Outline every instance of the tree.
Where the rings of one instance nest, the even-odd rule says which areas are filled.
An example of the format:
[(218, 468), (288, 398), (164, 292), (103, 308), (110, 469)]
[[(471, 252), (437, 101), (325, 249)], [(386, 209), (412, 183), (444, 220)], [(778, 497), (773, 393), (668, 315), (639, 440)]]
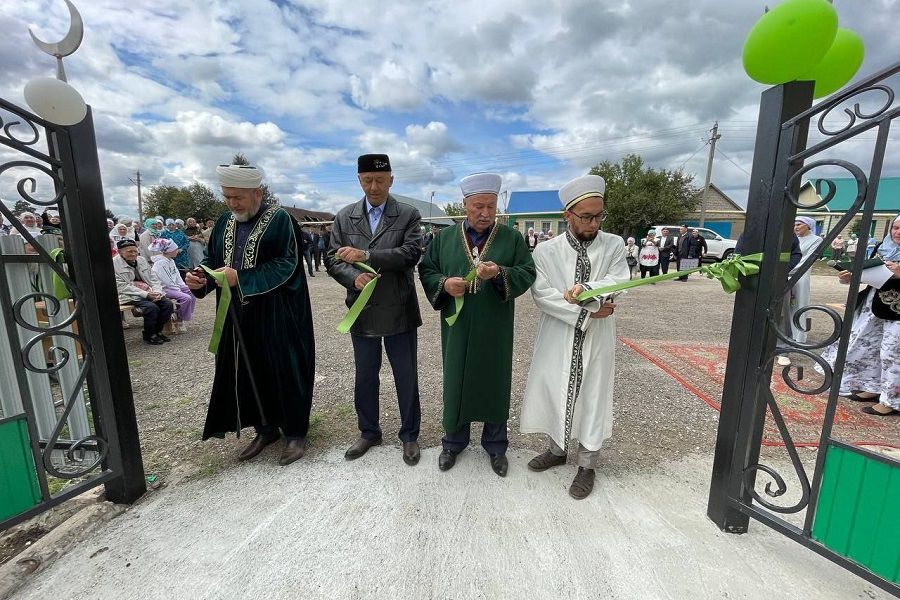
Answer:
[(25, 200), (21, 199), (15, 202), (13, 209), (13, 213), (17, 216), (21, 215), (24, 212), (30, 212), (35, 213), (36, 209)]
[(699, 203), (698, 189), (692, 185), (693, 177), (680, 170), (653, 169), (645, 166), (640, 156), (631, 154), (624, 157), (620, 163), (603, 162), (591, 168), (590, 173), (604, 177), (606, 182), (605, 207), (608, 215), (604, 225), (605, 231), (627, 235), (641, 236), (649, 227), (658, 224), (678, 223), (688, 213), (696, 209)]
[(443, 209), (446, 215), (451, 216), (461, 216), (465, 214), (464, 208), (462, 202), (452, 202), (445, 205)]
[(115, 214), (108, 208), (106, 208), (105, 211), (106, 217), (115, 221)]
[(175, 186), (164, 185), (151, 187), (145, 197), (145, 212), (149, 215), (162, 215), (168, 217), (186, 219), (193, 216), (199, 220), (215, 219), (227, 210), (225, 203), (218, 199), (212, 190), (204, 184), (195, 183), (181, 189)]
[[(280, 205), (280, 200), (269, 188), (268, 184), (263, 183), (260, 187), (263, 193), (263, 202), (267, 204), (276, 206)], [(241, 153), (238, 153), (233, 156), (232, 163), (234, 165), (250, 165), (250, 163), (246, 157)]]

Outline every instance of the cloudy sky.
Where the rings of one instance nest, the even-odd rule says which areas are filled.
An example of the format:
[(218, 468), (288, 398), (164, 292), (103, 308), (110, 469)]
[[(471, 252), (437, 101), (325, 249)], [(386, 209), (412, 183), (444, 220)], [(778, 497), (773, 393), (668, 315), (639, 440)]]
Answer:
[[(428, 1), (254, 0), (212, 2), (207, 0), (75, 0), (85, 22), (84, 43), (65, 63), (69, 81), (93, 107), (107, 204), (116, 213), (136, 214), (136, 190), (129, 180), (139, 168), (145, 185), (214, 183), (214, 167), (239, 151), (264, 168), (269, 184), (286, 205), (331, 211), (361, 196), (355, 180), (355, 158), (362, 152), (389, 152), (397, 179), (393, 191), (427, 200), (433, 191), (439, 204), (458, 200), (458, 179), (473, 171), (494, 170), (503, 173), (508, 190), (554, 189), (598, 162), (636, 151), (655, 167), (684, 168), (702, 185), (708, 149), (703, 145), (715, 120), (721, 135), (712, 180), (740, 203), (745, 203), (761, 85), (746, 77), (739, 61), (743, 40), (769, 0), (671, 2), (660, 0), (626, 0), (618, 3), (583, 0)], [(0, 97), (22, 104), (24, 84), (31, 78), (54, 75), (55, 61), (33, 46), (27, 28), (50, 43), (64, 36), (70, 19), (63, 0), (0, 0)], [(899, 0), (868, 0), (862, 4), (836, 0), (841, 26), (856, 30), (866, 42), (866, 58), (858, 77), (900, 61), (900, 37), (894, 32), (900, 15)], [(887, 174), (900, 175), (900, 159), (887, 160)]]

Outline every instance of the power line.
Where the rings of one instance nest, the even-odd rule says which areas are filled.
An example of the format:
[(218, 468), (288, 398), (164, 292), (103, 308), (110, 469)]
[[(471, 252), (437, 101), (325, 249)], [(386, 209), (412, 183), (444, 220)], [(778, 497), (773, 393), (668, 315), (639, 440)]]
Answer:
[(729, 162), (743, 172), (749, 176), (752, 174), (749, 172), (733, 160), (717, 147), (716, 152), (718, 153)]

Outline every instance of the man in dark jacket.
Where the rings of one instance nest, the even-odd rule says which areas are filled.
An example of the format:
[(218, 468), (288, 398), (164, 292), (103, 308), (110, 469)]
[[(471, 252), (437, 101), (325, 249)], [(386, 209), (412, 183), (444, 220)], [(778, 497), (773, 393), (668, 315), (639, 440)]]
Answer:
[(660, 257), (659, 261), (661, 274), (666, 274), (669, 268), (669, 264), (673, 253), (676, 249), (676, 245), (677, 239), (675, 235), (671, 235), (668, 228), (662, 228), (658, 244)]
[(350, 330), (356, 369), (354, 399), (361, 437), (344, 453), (347, 460), (359, 459), (370, 447), (382, 443), (382, 433), (379, 423), (379, 373), (382, 360), (382, 342), (391, 365), (396, 385), (402, 424), (398, 435), (403, 444), (403, 460), (410, 465), (416, 464), (421, 456), (417, 441), (420, 425), (420, 404), (417, 373), (417, 328), (422, 324), (412, 271), (420, 258), (422, 242), (421, 218), (417, 208), (399, 202), (389, 194), (393, 179), (388, 155), (370, 154), (358, 158), (358, 177), (365, 196), (362, 200), (343, 208), (334, 219), (326, 263), (330, 275), (348, 290), (346, 304), (350, 307), (368, 282), (375, 276), (353, 264), (364, 263), (378, 272), (379, 281), (367, 304)]
[[(697, 235), (688, 231), (686, 225), (681, 225), (677, 245), (678, 271), (685, 270), (683, 263), (684, 259), (702, 259), (702, 247)], [(687, 281), (688, 275), (678, 278), (678, 281)]]

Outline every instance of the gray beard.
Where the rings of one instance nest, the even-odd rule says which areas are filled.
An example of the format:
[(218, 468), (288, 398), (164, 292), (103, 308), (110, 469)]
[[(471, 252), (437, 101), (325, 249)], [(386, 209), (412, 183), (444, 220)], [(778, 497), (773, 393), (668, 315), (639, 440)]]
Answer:
[(247, 222), (256, 216), (261, 208), (261, 204), (254, 213), (251, 214), (247, 213), (246, 216), (240, 216), (232, 210), (232, 215), (234, 216), (235, 220), (241, 223)]

